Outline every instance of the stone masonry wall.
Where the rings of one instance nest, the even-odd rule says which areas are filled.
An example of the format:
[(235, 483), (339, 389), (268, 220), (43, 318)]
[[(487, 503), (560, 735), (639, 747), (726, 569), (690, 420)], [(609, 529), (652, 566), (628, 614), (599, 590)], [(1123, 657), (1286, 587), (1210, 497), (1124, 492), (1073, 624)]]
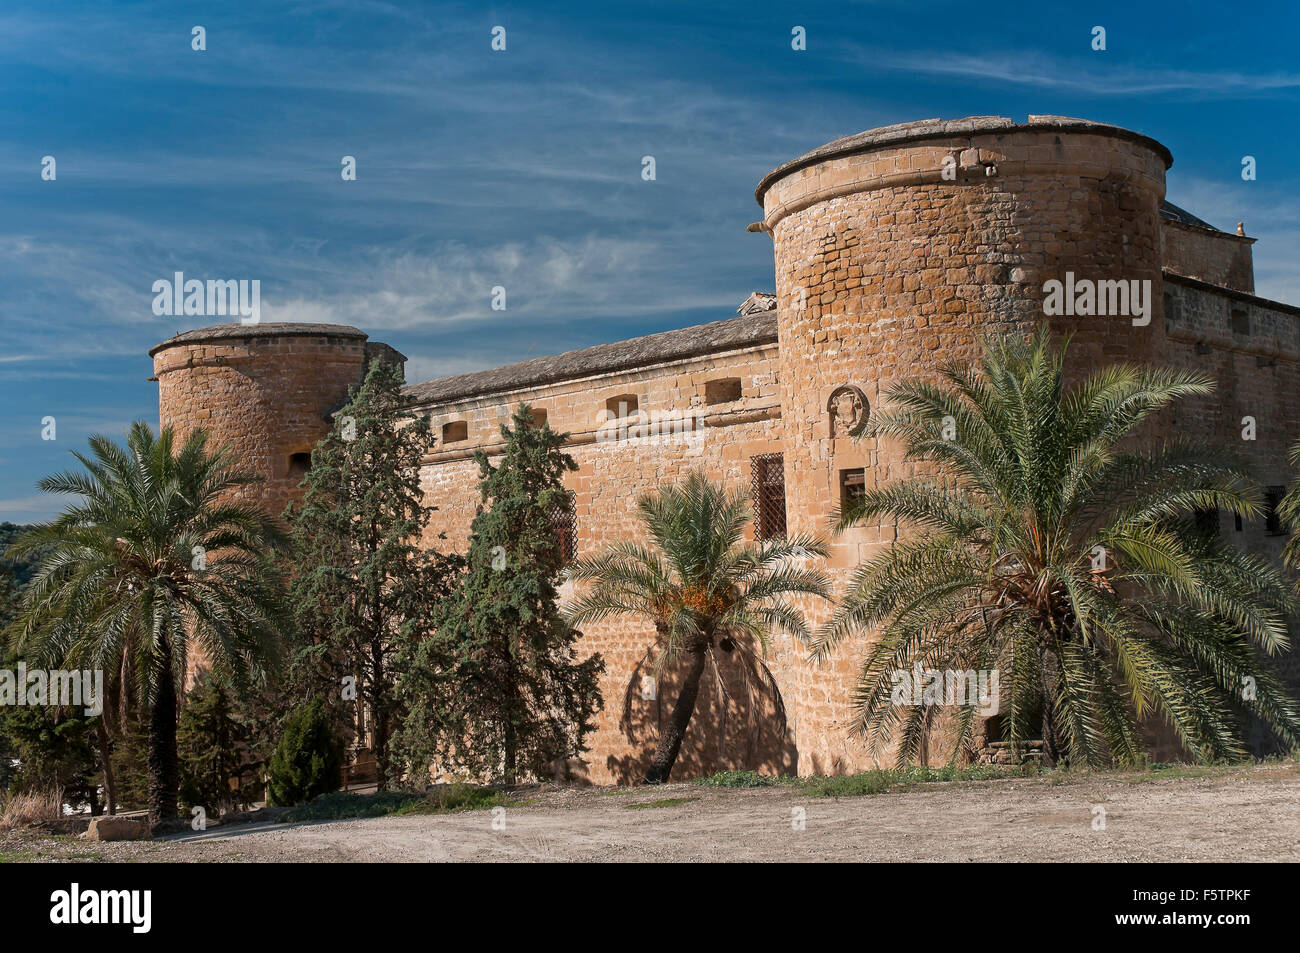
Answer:
[[(565, 479), (575, 495), (577, 553), (591, 556), (617, 540), (644, 539), (635, 504), (642, 494), (681, 479), (697, 467), (715, 481), (749, 494), (751, 456), (781, 451), (775, 346), (769, 345), (576, 381), (519, 390), (482, 399), (429, 408), (435, 433), (445, 424), (465, 420), (470, 439), (437, 449), (427, 460), (421, 477), (431, 503), (439, 507), (425, 534), (426, 545), (464, 552), (470, 525), (479, 505), (478, 470), (470, 455), (475, 447), (500, 448), (499, 426), (521, 401), (546, 412), (549, 426), (572, 435), (566, 448), (580, 468)], [(653, 749), (659, 725), (670, 714), (661, 699), (675, 697), (670, 677), (649, 699), (642, 696), (642, 677), (651, 673), (648, 654), (655, 640), (652, 626), (634, 617), (621, 617), (584, 629), (581, 651), (602, 653), (607, 669), (600, 686), (606, 706), (589, 741), (588, 767), (578, 773), (597, 783), (639, 780)], [(729, 687), (730, 703), (725, 703), (711, 674), (685, 743), (680, 763), (683, 774), (707, 773), (729, 767), (761, 764), (771, 771), (796, 769), (794, 740), (781, 732), (775, 695), (758, 690), (751, 699), (741, 683), (739, 666), (723, 664), (720, 676)], [(608, 399), (635, 394), (640, 412), (695, 411), (703, 415), (700, 436), (684, 434), (598, 440), (598, 428)], [(704, 403), (707, 382), (737, 377), (741, 384), (741, 399), (709, 406)], [(788, 649), (769, 660), (788, 702), (798, 679), (788, 673), (802, 664)], [(719, 744), (726, 710), (725, 744)], [(564, 588), (562, 599), (572, 596), (571, 586)]]
[(289, 502), (300, 498), (301, 473), (290, 473), (290, 454), (310, 452), (330, 428), (329, 413), (345, 404), (349, 387), (360, 383), (364, 365), (366, 336), (335, 334), (278, 336), (255, 328), (247, 336), (161, 345), (154, 353), (154, 369), (159, 385), (160, 424), (174, 426), (182, 439), (196, 427), (207, 428), (211, 445), (231, 448), (246, 469), (265, 479), (240, 491), (239, 496), (255, 501), (273, 516), (279, 516)]
[(1163, 221), (1161, 229), (1161, 259), (1164, 267), (1178, 274), (1196, 278), (1234, 290), (1250, 293), (1254, 293), (1253, 258), (1252, 251), (1253, 239), (1208, 231), (1202, 228), (1171, 221)]

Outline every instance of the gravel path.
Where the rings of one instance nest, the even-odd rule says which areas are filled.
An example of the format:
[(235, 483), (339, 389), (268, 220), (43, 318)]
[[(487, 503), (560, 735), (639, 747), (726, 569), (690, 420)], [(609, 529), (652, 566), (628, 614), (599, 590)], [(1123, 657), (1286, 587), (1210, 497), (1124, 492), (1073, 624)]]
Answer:
[[(305, 824), (229, 827), (144, 844), (95, 844), (69, 839), (2, 840), (0, 851), (33, 854), (32, 859), (178, 861), (623, 861), (915, 861), (1300, 861), (1300, 765), (1285, 763), (1214, 772), (1201, 777), (1107, 774), (1076, 776), (1065, 780), (1029, 779), (927, 785), (907, 792), (841, 799), (815, 799), (788, 787), (728, 791), (678, 783), (653, 789), (586, 789), (537, 792), (502, 813), (485, 811)], [(633, 808), (629, 805), (679, 799), (681, 803)], [(1099, 807), (1104, 808), (1104, 829), (1095, 829)]]

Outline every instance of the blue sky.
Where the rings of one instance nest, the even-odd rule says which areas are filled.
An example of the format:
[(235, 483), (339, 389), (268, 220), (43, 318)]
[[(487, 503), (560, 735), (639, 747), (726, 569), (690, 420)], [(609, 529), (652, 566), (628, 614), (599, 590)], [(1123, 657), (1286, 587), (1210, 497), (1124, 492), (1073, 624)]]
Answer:
[[(48, 518), (59, 504), (34, 490), (36, 478), (73, 463), (68, 453), (96, 431), (118, 436), (132, 419), (158, 420), (148, 347), (212, 319), (154, 316), (152, 283), (179, 270), (192, 277), (261, 279), (262, 319), (350, 323), (409, 354), (408, 379), (424, 379), (730, 316), (749, 291), (773, 289), (771, 240), (744, 230), (759, 214), (752, 190), (765, 171), (828, 140), (879, 125), (934, 116), (1063, 114), (1121, 124), (1156, 137), (1174, 152), (1168, 198), (1225, 230), (1244, 220), (1255, 245), (1258, 293), (1300, 305), (1300, 208), (1296, 201), (1300, 72), (1293, 50), (1300, 16), (1293, 5), (1178, 4), (1173, 15), (1147, 4), (818, 3), (595, 3), (467, 5), (371, 2), (72, 3), (8, 1), (0, 8), (0, 290), (0, 521)], [(357, 181), (340, 179), (341, 156), (357, 157)], [(1241, 156), (1256, 156), (1258, 180), (1241, 180)], [(506, 286), (508, 310), (490, 310), (492, 286)], [(655, 156), (657, 180), (641, 180), (641, 156)], [(192, 26), (207, 29), (207, 51), (191, 50)], [(507, 51), (489, 49), (495, 25), (506, 27)], [(57, 418), (57, 440), (41, 440), (42, 417)], [(55, 156), (57, 180), (41, 180), (41, 158)], [(806, 27), (807, 50), (791, 50), (793, 26)], [(1107, 29), (1107, 51), (1090, 49), (1095, 25)]]

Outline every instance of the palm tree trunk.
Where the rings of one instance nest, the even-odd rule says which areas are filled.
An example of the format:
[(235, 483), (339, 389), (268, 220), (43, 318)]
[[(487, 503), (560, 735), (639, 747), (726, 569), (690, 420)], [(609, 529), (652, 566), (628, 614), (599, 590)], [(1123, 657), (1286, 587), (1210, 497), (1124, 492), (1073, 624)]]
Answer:
[(103, 767), (105, 792), (107, 805), (106, 810), (107, 814), (116, 815), (116, 808), (115, 781), (111, 761), (110, 743), (105, 724), (106, 713), (101, 712), (97, 722), (97, 734), (100, 757)]
[(1041, 728), (1043, 749), (1041, 762), (1042, 766), (1050, 768), (1055, 767), (1060, 756), (1059, 740), (1057, 736), (1054, 712), (1054, 705), (1057, 693), (1057, 675), (1055, 654), (1045, 646), (1040, 646), (1040, 666), (1042, 686), (1042, 699)]
[(157, 688), (154, 702), (151, 708), (148, 742), (149, 796), (148, 816), (150, 827), (156, 831), (165, 821), (174, 820), (178, 815), (177, 714), (177, 701), (175, 683), (172, 671), (170, 642), (164, 638), (157, 665)]
[(667, 781), (678, 756), (684, 736), (695, 709), (701, 680), (705, 668), (707, 656), (707, 645), (702, 643), (688, 651), (689, 666), (682, 687), (675, 704), (669, 723), (661, 733), (654, 756), (643, 781), (649, 784), (661, 784)]

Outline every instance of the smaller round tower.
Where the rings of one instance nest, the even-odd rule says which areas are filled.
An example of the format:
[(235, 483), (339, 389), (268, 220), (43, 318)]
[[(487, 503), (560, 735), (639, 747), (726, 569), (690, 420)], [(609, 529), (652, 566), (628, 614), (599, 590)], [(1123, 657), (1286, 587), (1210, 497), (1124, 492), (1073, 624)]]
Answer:
[(330, 415), (346, 404), (349, 388), (359, 384), (372, 357), (402, 363), (406, 358), (386, 345), (368, 341), (365, 333), (354, 327), (322, 324), (273, 323), (248, 325), (227, 324), (183, 332), (149, 350), (154, 362), (154, 378), (159, 384), (159, 425), (172, 425), (181, 440), (199, 426), (209, 431), (211, 447), (225, 446), (235, 455), (243, 469), (264, 479), (241, 490), (241, 498), (254, 501), (269, 515), (279, 516), (290, 501), (302, 497), (298, 486), (310, 464), (311, 451), (331, 427)]

